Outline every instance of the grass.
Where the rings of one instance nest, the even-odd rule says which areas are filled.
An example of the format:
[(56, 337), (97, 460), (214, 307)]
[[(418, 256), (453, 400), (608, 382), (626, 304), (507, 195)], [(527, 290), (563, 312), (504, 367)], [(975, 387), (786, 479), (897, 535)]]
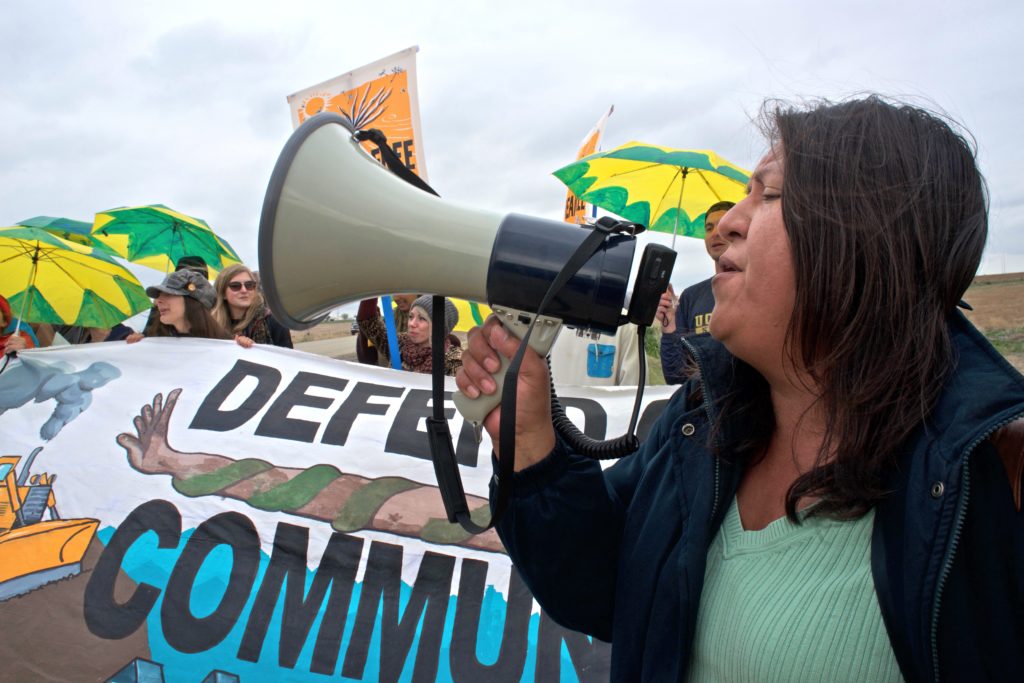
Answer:
[(664, 385), (665, 381), (660, 359), (660, 341), (661, 335), (660, 326), (655, 325), (647, 329), (644, 342), (647, 366), (647, 384), (652, 386), (655, 385)]
[(1020, 354), (1024, 354), (1024, 327), (1015, 327), (1017, 328), (999, 329), (991, 329), (986, 331), (986, 336), (996, 349), (1005, 356)]
[(661, 365), (660, 358), (656, 358), (648, 354), (647, 357), (647, 366), (648, 376), (647, 385), (651, 386), (658, 385), (664, 385), (665, 381)]
[(966, 293), (965, 298), (974, 307), (974, 311), (967, 312), (967, 316), (986, 336), (996, 349), (1020, 370), (1024, 372), (1024, 274), (1013, 273), (1003, 275), (979, 277)]

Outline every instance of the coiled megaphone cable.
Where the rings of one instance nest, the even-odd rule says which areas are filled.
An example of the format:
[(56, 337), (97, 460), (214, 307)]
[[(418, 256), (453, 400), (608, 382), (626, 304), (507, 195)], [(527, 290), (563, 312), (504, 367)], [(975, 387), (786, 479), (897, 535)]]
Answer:
[[(515, 456), (515, 435), (518, 373), (535, 324), (551, 301), (601, 247), (606, 239), (617, 232), (636, 232), (637, 225), (603, 218), (579, 245), (551, 283), (508, 368), (501, 398), (501, 413), (511, 417), (501, 420), (499, 445), (503, 457), (499, 458), (498, 488), (490, 521), (483, 527), (472, 520), (458, 468), (453, 442), (444, 408), (444, 358), (445, 326), (434, 319), (445, 311), (443, 297), (434, 295), (431, 318), (432, 371), (432, 414), (426, 421), (435, 473), (449, 522), (458, 523), (468, 532), (478, 534), (489, 530), (500, 520), (511, 498)], [(616, 439), (601, 441), (586, 436), (568, 419), (551, 383), (552, 420), (554, 427), (573, 449), (585, 456), (598, 459), (618, 458), (635, 452), (640, 445), (635, 431), (643, 394), (646, 365), (643, 341), (646, 327), (638, 326), (641, 377), (630, 423), (626, 434)], [(353, 137), (358, 141), (369, 141), (377, 146), (385, 166), (401, 179), (426, 192), (439, 196), (425, 181), (405, 166), (387, 143), (386, 136), (377, 129), (355, 131)]]
[(443, 357), (444, 329), (433, 318), (444, 311), (443, 297), (434, 296), (432, 316), (432, 374), (433, 378), (432, 417), (426, 419), (435, 471), (449, 521), (458, 523), (468, 532), (478, 534), (490, 529), (500, 520), (511, 498), (516, 446), (515, 439), (518, 373), (536, 323), (557, 293), (600, 248), (604, 241), (613, 231), (609, 227), (597, 225), (580, 244), (551, 283), (521, 341), (519, 348), (506, 371), (500, 406), (504, 418), (499, 429), (499, 445), (501, 453), (497, 478), (497, 491), (490, 520), (486, 526), (477, 525), (471, 518), (461, 481), (452, 441), (443, 405)]
[[(640, 442), (636, 432), (645, 385), (646, 369), (646, 357), (644, 343), (647, 327), (638, 325), (638, 346), (640, 374), (637, 392), (629, 425), (625, 434), (616, 438), (605, 440), (593, 439), (581, 431), (566, 415), (565, 410), (558, 398), (552, 378), (550, 392), (552, 421), (557, 432), (570, 446), (574, 451), (589, 458), (601, 460), (620, 458), (631, 454), (638, 450)], [(551, 368), (550, 357), (547, 358), (549, 373)]]

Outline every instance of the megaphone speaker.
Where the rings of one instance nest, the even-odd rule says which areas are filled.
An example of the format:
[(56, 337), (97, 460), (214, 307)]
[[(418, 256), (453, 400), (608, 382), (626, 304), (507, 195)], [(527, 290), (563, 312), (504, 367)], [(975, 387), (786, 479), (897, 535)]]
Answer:
[[(274, 317), (292, 329), (305, 329), (321, 321), (329, 311), (344, 303), (392, 293), (410, 292), (438, 294), (526, 310), (534, 308), (563, 263), (589, 231), (563, 222), (465, 207), (430, 194), (403, 182), (370, 156), (353, 137), (352, 125), (342, 116), (326, 113), (311, 118), (296, 130), (283, 149), (272, 175), (261, 214), (258, 242), (261, 282)], [(634, 251), (634, 239), (625, 235), (612, 236), (553, 301), (547, 314), (571, 324), (611, 333), (618, 326)]]
[[(520, 336), (565, 263), (591, 234), (591, 228), (517, 214), (504, 214), (461, 206), (428, 193), (401, 180), (374, 159), (354, 140), (351, 122), (337, 114), (323, 113), (309, 119), (292, 134), (277, 162), (268, 187), (261, 216), (258, 242), (261, 282), (273, 316), (291, 329), (305, 329), (321, 321), (329, 311), (344, 303), (392, 293), (411, 292), (435, 294), (485, 302), (504, 313), (506, 326)], [(531, 347), (545, 355), (561, 324), (612, 334), (626, 320), (623, 313), (636, 239), (628, 234), (609, 234), (589, 259), (564, 283), (544, 310), (547, 333), (531, 334)], [(457, 400), (458, 408), (477, 425), (486, 412), (471, 418)]]

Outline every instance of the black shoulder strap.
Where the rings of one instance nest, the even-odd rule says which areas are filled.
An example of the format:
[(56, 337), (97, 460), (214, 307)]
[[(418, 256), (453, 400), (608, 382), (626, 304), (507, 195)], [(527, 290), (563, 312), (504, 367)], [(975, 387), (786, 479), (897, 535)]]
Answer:
[(440, 196), (425, 181), (409, 169), (387, 143), (386, 137), (379, 129), (358, 130), (353, 137), (358, 141), (369, 141), (376, 145), (381, 155), (381, 159), (385, 166), (402, 179), (414, 186), (436, 196)]
[(458, 523), (468, 532), (478, 534), (493, 528), (503, 515), (512, 496), (514, 473), (518, 373), (537, 319), (543, 314), (552, 299), (598, 250), (611, 231), (603, 226), (595, 226), (570, 257), (552, 282), (537, 309), (536, 314), (506, 372), (500, 407), (502, 416), (499, 438), (499, 470), (497, 478), (497, 490), (489, 521), (486, 526), (480, 526), (471, 519), (455, 457), (454, 448), (443, 407), (443, 358), (444, 328), (438, 322), (438, 315), (443, 316), (443, 297), (434, 297), (432, 328), (433, 377), (432, 416), (427, 422), (435, 471), (449, 521)]

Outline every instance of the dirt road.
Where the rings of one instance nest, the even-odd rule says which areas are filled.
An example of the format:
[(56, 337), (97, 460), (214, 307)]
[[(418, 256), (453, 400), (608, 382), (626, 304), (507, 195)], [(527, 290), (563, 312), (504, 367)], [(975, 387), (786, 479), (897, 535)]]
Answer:
[(343, 335), (337, 337), (304, 342), (294, 344), (295, 349), (310, 353), (346, 360), (356, 360), (355, 347), (356, 335)]

